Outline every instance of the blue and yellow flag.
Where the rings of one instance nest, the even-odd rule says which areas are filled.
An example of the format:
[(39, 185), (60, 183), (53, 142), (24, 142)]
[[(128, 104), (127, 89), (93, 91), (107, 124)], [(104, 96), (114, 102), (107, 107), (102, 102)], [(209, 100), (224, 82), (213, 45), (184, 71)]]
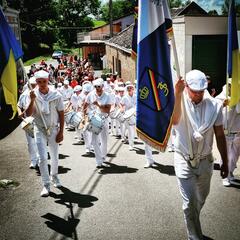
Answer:
[(161, 151), (165, 151), (171, 130), (172, 122), (172, 117), (174, 106), (174, 94), (171, 71), (170, 60), (170, 47), (168, 43), (168, 34), (172, 32), (172, 22), (167, 3), (167, 0), (149, 1), (151, 0), (140, 0), (139, 3), (138, 39), (138, 54), (137, 58), (138, 62), (137, 77), (138, 82), (137, 97), (137, 133), (140, 138), (151, 146)]
[(16, 61), (22, 57), (23, 53), (11, 29), (6, 20), (1, 8), (0, 9), (0, 79), (3, 89), (5, 99), (6, 103), (12, 106), (13, 114), (13, 118), (17, 111), (17, 84)]
[(228, 78), (232, 78), (231, 89), (230, 107), (235, 106), (240, 100), (240, 57), (237, 32), (236, 18), (235, 5), (235, 1), (233, 0), (232, 1), (229, 8), (228, 27)]

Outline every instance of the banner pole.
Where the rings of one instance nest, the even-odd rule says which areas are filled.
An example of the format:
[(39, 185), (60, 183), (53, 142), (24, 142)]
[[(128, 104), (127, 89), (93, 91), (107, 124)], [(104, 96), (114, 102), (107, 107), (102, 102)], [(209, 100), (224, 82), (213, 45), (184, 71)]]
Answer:
[[(187, 135), (189, 151), (190, 159), (193, 159), (193, 152), (191, 138), (189, 128), (189, 122), (187, 116), (185, 104), (184, 97), (185, 99), (184, 93), (183, 93), (181, 102), (182, 108), (182, 113), (184, 117), (187, 131)], [(181, 76), (179, 63), (178, 58), (176, 46), (174, 34), (174, 32), (172, 32), (172, 35), (171, 40), (173, 53), (175, 65), (176, 69), (177, 77), (179, 80)]]

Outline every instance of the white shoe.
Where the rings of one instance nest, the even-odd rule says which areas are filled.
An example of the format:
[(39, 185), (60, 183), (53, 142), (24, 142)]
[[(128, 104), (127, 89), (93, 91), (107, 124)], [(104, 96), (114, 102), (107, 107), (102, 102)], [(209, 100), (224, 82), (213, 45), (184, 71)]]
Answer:
[(52, 177), (51, 175), (51, 182), (53, 183), (54, 187), (59, 188), (62, 186), (59, 179), (57, 175), (53, 175)]
[(42, 190), (40, 194), (41, 197), (48, 197), (50, 192), (50, 186), (49, 185), (45, 185)]
[(135, 149), (131, 146), (129, 146), (129, 151), (133, 151)]
[(32, 163), (31, 163), (29, 167), (31, 169), (35, 169), (36, 168), (36, 164)]
[(150, 168), (152, 165), (148, 163), (144, 165), (144, 168)]
[(227, 187), (231, 185), (231, 184), (228, 178), (224, 178), (223, 180), (222, 178), (222, 182), (223, 186)]

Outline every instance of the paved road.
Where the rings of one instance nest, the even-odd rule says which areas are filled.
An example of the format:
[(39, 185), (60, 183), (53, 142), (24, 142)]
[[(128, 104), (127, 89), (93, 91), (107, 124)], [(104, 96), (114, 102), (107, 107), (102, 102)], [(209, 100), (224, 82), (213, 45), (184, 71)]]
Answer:
[[(0, 179), (6, 178), (17, 180), (20, 184), (16, 189), (0, 190), (0, 240), (47, 240), (53, 239), (112, 240), (155, 240), (159, 239), (174, 240), (186, 239), (186, 235), (181, 207), (181, 201), (173, 168), (172, 153), (160, 153), (154, 152), (154, 158), (159, 164), (157, 169), (143, 169), (145, 162), (144, 158), (143, 145), (139, 140), (136, 144), (136, 151), (128, 152), (128, 146), (111, 136), (109, 140), (109, 147), (108, 168), (101, 170), (95, 170), (95, 159), (84, 156), (84, 145), (73, 145), (74, 132), (65, 132), (65, 141), (60, 147), (60, 164), (59, 168), (60, 178), (64, 187), (60, 189), (51, 188), (52, 192), (50, 197), (44, 199), (39, 196), (41, 189), (40, 178), (35, 170), (28, 170), (29, 163), (26, 144), (23, 131), (19, 128), (8, 137), (0, 141)], [(240, 192), (239, 187), (223, 188), (218, 170), (214, 170), (210, 195), (202, 212), (201, 219), (204, 234), (210, 239), (221, 240), (239, 240), (240, 232)]]

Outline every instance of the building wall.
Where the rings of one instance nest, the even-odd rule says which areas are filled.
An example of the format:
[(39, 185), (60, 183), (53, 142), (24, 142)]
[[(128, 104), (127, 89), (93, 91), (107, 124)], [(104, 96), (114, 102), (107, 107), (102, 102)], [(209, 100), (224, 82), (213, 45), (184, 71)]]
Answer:
[[(184, 76), (185, 74), (185, 63), (186, 58), (185, 54), (186, 50), (186, 45), (185, 30), (185, 26), (184, 19), (180, 18), (181, 19), (174, 19), (173, 23), (173, 27), (175, 39), (178, 58), (180, 70), (181, 75)], [(175, 62), (172, 51), (171, 52), (171, 62), (173, 66)]]
[[(122, 77), (124, 81), (128, 81), (129, 79), (133, 84), (136, 78), (136, 70), (135, 61), (132, 59), (131, 54), (124, 52), (123, 51), (112, 47), (108, 45), (106, 45), (106, 49), (107, 65), (112, 71), (113, 72), (120, 72), (117, 65), (118, 60), (122, 61), (121, 62), (121, 79)], [(114, 60), (114, 64), (113, 62)]]

